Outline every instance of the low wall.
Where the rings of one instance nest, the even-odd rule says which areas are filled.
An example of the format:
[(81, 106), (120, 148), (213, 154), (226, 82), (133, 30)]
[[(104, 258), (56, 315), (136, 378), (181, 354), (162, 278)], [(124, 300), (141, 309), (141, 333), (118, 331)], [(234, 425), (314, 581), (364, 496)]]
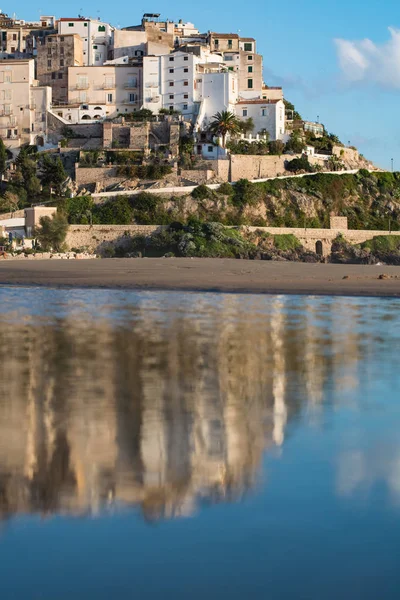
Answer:
[(74, 248), (86, 248), (90, 251), (101, 253), (101, 250), (117, 241), (123, 245), (125, 237), (127, 241), (131, 236), (138, 235), (150, 235), (161, 228), (160, 226), (154, 225), (70, 225), (67, 232), (66, 243), (69, 249)]
[(395, 232), (372, 230), (322, 229), (263, 227), (247, 227), (246, 229), (250, 231), (260, 230), (265, 231), (274, 235), (287, 234), (292, 234), (297, 237), (306, 249), (315, 252), (317, 251), (317, 242), (321, 242), (322, 246), (322, 253), (325, 257), (330, 254), (333, 240), (341, 233), (346, 240), (352, 244), (359, 244), (378, 236), (382, 236), (395, 235), (400, 236), (400, 232)]
[(122, 181), (125, 177), (121, 176), (117, 176), (117, 167), (96, 167), (92, 168), (84, 167), (80, 167), (77, 163), (75, 170), (75, 177), (76, 183), (79, 187), (85, 185), (98, 183), (102, 186), (108, 186), (116, 184)]
[[(90, 251), (101, 253), (107, 247), (113, 245), (117, 240), (122, 246), (131, 236), (140, 235), (150, 235), (164, 228), (164, 226), (152, 225), (70, 225), (68, 231), (66, 242), (68, 248), (86, 248)], [(396, 235), (400, 237), (400, 232), (395, 232), (372, 230), (307, 229), (301, 228), (269, 227), (255, 227), (247, 226), (245, 230), (252, 231), (260, 230), (270, 233), (271, 235), (292, 234), (298, 238), (305, 248), (313, 252), (317, 252), (317, 242), (322, 243), (322, 252), (325, 257), (330, 253), (333, 240), (341, 233), (347, 241), (353, 244), (359, 244), (378, 236)]]

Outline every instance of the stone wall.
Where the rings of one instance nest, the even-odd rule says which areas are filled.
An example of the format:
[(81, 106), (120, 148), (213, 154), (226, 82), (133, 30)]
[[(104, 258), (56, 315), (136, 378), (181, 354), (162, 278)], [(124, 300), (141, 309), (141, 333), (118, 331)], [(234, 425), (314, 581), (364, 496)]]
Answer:
[(138, 235), (149, 235), (163, 227), (154, 225), (70, 225), (67, 232), (66, 243), (69, 249), (74, 248), (86, 248), (91, 251), (101, 254), (107, 248), (117, 243), (123, 245), (125, 241), (128, 241), (131, 236)]
[(288, 157), (286, 156), (276, 156), (238, 155), (231, 155), (231, 181), (235, 182), (241, 179), (259, 179), (276, 176), (285, 173), (285, 169), (284, 164)]
[(396, 235), (399, 236), (400, 232), (395, 232), (372, 230), (349, 230), (345, 229), (341, 230), (327, 229), (280, 228), (276, 227), (247, 227), (246, 229), (250, 231), (261, 230), (269, 233), (273, 235), (292, 234), (297, 237), (306, 249), (315, 252), (317, 251), (317, 242), (321, 242), (322, 246), (322, 252), (324, 256), (330, 255), (332, 243), (339, 233), (342, 233), (345, 239), (352, 244), (359, 244), (378, 236)]
[(346, 217), (332, 216), (330, 218), (330, 229), (335, 230), (342, 230), (340, 231), (348, 230), (348, 218)]
[(76, 164), (75, 175), (76, 183), (78, 187), (94, 184), (98, 183), (100, 187), (113, 185), (119, 183), (123, 180), (123, 176), (117, 176), (117, 168), (108, 166), (104, 167), (95, 167), (91, 168), (85, 167), (79, 167), (79, 164)]
[(215, 172), (209, 169), (187, 170), (181, 169), (181, 177), (195, 184), (204, 184), (215, 177)]

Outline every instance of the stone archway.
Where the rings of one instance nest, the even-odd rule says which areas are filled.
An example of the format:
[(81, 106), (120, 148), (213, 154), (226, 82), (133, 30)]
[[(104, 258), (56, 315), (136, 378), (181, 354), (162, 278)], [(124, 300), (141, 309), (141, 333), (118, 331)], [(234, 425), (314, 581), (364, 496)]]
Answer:
[(321, 240), (318, 240), (315, 245), (315, 251), (318, 256), (323, 256), (323, 245)]

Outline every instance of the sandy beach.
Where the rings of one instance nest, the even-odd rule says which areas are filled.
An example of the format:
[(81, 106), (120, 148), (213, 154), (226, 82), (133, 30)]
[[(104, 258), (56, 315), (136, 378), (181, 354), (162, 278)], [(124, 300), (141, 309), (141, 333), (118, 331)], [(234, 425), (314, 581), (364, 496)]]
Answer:
[[(9, 261), (5, 260), (0, 262), (0, 285), (26, 285), (64, 287), (101, 287), (158, 290), (212, 291), (246, 293), (270, 293), (330, 295), (400, 296), (400, 267), (352, 265), (310, 264), (261, 261), (250, 261), (227, 259), (134, 259)], [(378, 277), (384, 275), (383, 280)]]

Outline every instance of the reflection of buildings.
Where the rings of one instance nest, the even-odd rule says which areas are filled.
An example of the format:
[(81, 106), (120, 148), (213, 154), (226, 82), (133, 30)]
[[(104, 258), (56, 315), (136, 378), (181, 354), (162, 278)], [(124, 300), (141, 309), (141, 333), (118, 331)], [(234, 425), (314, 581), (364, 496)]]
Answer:
[[(7, 350), (0, 365), (0, 517), (23, 511), (83, 513), (113, 503), (139, 504), (148, 519), (190, 514), (202, 498), (216, 502), (238, 496), (255, 485), (263, 452), (267, 446), (283, 445), (286, 425), (308, 400), (311, 406), (322, 401), (326, 378), (340, 378), (350, 359), (343, 345), (350, 344), (353, 364), (357, 363), (357, 341), (348, 330), (344, 334), (332, 332), (331, 338), (322, 335), (314, 313), (305, 302), (302, 312), (289, 311), (286, 297), (247, 300), (236, 296), (202, 297), (195, 308), (166, 305), (166, 296), (142, 296), (137, 304), (125, 306), (123, 319), (113, 319), (106, 310), (95, 319), (71, 304), (60, 318), (17, 317), (11, 313), (0, 315), (0, 343)], [(340, 354), (331, 351), (340, 342)]]

